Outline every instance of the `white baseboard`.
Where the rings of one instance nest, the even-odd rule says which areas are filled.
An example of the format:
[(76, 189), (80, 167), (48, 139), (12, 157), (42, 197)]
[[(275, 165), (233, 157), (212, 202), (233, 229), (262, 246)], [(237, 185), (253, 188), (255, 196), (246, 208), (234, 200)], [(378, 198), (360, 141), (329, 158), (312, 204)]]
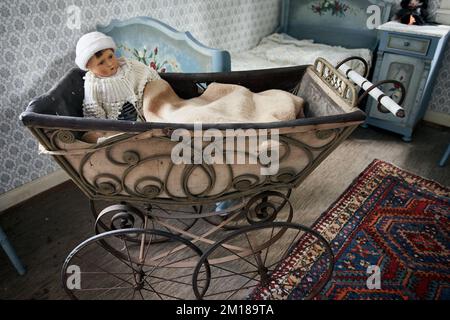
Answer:
[(450, 127), (450, 114), (441, 113), (428, 110), (425, 115), (424, 120), (440, 125), (448, 127)]
[(58, 170), (46, 176), (40, 178), (24, 185), (0, 195), (0, 213), (20, 203), (29, 199), (34, 196), (69, 180), (70, 179), (66, 172), (62, 170)]

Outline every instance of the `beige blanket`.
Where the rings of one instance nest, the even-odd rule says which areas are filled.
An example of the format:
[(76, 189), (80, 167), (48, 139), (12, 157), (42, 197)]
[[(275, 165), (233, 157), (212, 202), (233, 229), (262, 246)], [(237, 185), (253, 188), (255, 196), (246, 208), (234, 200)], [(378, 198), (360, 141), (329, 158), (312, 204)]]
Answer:
[(270, 90), (259, 93), (254, 93), (244, 87), (238, 85), (211, 83), (200, 97), (185, 100), (178, 97), (166, 80), (154, 80), (147, 84), (144, 92), (143, 113), (147, 122), (193, 123), (197, 122), (208, 123), (270, 122), (291, 120), (304, 117), (303, 108), (304, 102), (302, 98), (280, 90)]

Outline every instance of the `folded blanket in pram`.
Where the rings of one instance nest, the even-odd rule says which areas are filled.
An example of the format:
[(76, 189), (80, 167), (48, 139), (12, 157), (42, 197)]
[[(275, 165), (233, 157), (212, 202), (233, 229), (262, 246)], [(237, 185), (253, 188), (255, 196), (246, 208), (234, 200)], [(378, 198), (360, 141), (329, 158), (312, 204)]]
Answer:
[(231, 84), (211, 83), (199, 97), (188, 99), (181, 99), (167, 82), (163, 80), (156, 80), (147, 84), (144, 94), (143, 113), (146, 121), (151, 122), (194, 123), (236, 123), (267, 122), (286, 121), (304, 117), (303, 109), (304, 100), (300, 97), (281, 90), (268, 90), (257, 94), (242, 86)]

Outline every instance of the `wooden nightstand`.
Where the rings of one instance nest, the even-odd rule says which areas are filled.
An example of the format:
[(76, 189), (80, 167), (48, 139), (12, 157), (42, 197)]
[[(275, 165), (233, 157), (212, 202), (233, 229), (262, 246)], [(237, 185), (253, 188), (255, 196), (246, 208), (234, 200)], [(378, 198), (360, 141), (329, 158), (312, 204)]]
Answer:
[[(374, 74), (373, 83), (387, 79), (399, 80), (406, 88), (406, 95), (403, 105), (406, 112), (406, 118), (398, 118), (378, 107), (376, 101), (370, 101), (366, 109), (367, 117), (366, 124), (375, 126), (401, 134), (404, 141), (411, 141), (412, 134), (415, 126), (423, 117), (430, 100), (432, 90), (437, 73), (448, 38), (450, 27), (445, 25), (427, 26), (410, 26), (394, 22), (389, 22), (378, 27), (380, 42)], [(394, 99), (400, 91), (390, 85), (386, 85), (381, 89)]]

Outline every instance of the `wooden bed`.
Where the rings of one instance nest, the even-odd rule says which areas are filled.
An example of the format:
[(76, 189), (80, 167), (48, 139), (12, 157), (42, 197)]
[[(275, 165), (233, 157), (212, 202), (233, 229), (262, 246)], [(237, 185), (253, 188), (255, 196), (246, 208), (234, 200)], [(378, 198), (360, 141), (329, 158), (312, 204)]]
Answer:
[[(373, 0), (310, 0), (300, 1), (282, 0), (280, 25), (274, 33), (262, 38), (258, 46), (243, 52), (231, 52), (221, 49), (210, 48), (202, 44), (188, 32), (179, 32), (166, 24), (149, 17), (138, 17), (122, 21), (114, 20), (107, 26), (98, 26), (97, 29), (113, 37), (118, 45), (118, 54), (141, 61), (162, 73), (183, 72), (223, 72), (274, 68), (301, 65), (312, 65), (319, 56), (335, 64), (351, 56), (359, 56), (368, 62), (370, 66), (374, 65), (373, 55), (378, 45), (376, 26), (389, 20), (392, 5), (391, 1)], [(358, 72), (362, 69), (356, 60), (348, 64)]]
[(97, 30), (111, 36), (115, 41), (118, 47), (117, 55), (135, 59), (140, 61), (162, 73), (170, 72), (215, 72), (230, 71), (230, 56), (227, 51), (219, 49), (210, 48), (202, 44), (197, 40), (188, 32), (180, 32), (160, 21), (149, 17), (136, 17), (124, 21), (114, 20), (107, 26), (98, 26)]
[(232, 70), (246, 70), (287, 66), (312, 64), (320, 56), (335, 64), (351, 56), (359, 56), (369, 61), (369, 65), (373, 65), (372, 54), (377, 47), (378, 43), (377, 33), (375, 27), (380, 24), (388, 21), (392, 5), (390, 1), (370, 0), (314, 0), (298, 1), (282, 0), (281, 25), (273, 34), (263, 38), (258, 46), (247, 51), (231, 54)]

